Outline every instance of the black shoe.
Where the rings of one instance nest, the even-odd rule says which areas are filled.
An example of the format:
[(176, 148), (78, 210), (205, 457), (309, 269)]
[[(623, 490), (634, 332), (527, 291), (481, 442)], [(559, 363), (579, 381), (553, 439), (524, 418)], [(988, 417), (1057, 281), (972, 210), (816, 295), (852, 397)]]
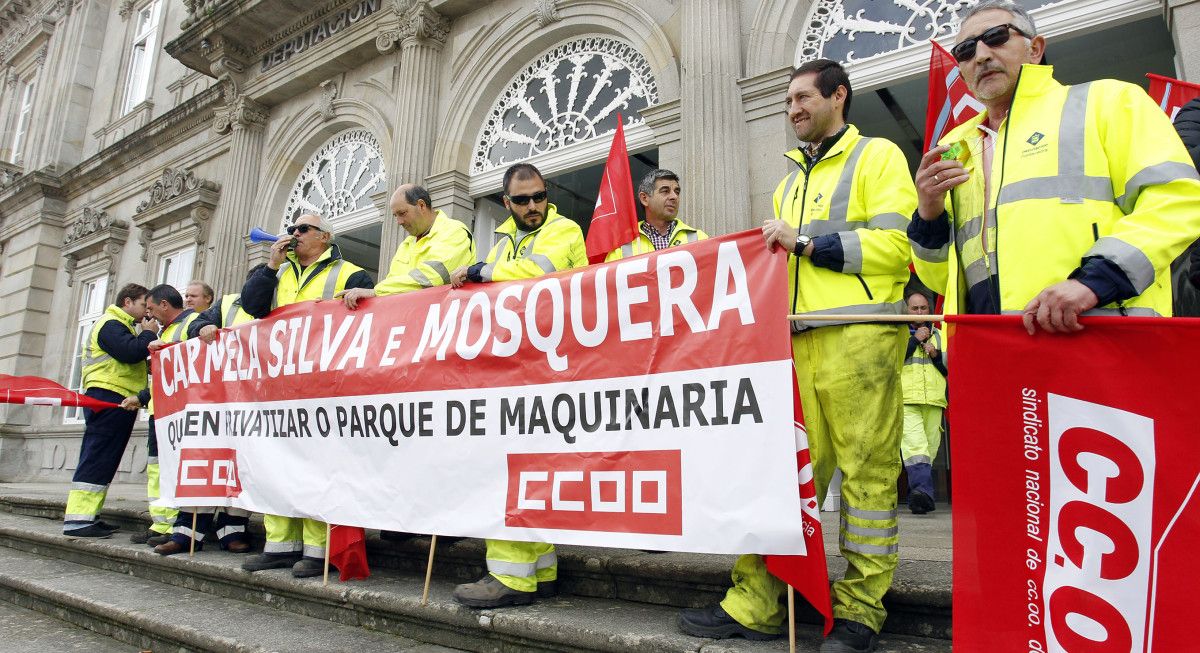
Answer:
[(160, 533), (154, 532), (145, 542), (148, 546), (155, 547), (166, 543), (171, 540), (171, 533)]
[(680, 630), (686, 634), (698, 637), (717, 639), (725, 639), (735, 637), (742, 637), (748, 640), (763, 641), (777, 639), (781, 635), (761, 632), (742, 625), (716, 604), (707, 608), (685, 609), (680, 611), (677, 621)]
[(835, 619), (833, 628), (830, 634), (824, 641), (820, 649), (820, 653), (871, 653), (875, 650), (878, 634), (869, 627), (861, 623), (844, 619)]
[(243, 562), (242, 569), (251, 572), (269, 569), (284, 568), (290, 568), (300, 561), (301, 557), (300, 553), (290, 554), (270, 554), (264, 553), (250, 558)]
[(118, 526), (107, 523), (102, 521), (98, 521), (95, 525), (101, 528), (110, 532), (114, 532), (120, 530)]
[(920, 515), (930, 512), (936, 509), (935, 503), (932, 497), (923, 492), (914, 490), (910, 494), (908, 498), (908, 504), (912, 513)]
[(112, 531), (103, 528), (96, 523), (93, 523), (83, 528), (70, 530), (64, 530), (64, 535), (71, 537), (96, 538), (106, 538), (111, 537)]
[[(324, 560), (316, 558), (303, 557), (292, 565), (292, 575), (296, 578), (304, 578), (324, 575)], [(336, 572), (336, 568), (331, 564), (329, 568), (332, 572)]]
[(402, 542), (420, 536), (419, 534), (386, 530), (380, 530), (380, 539), (391, 542)]
[(130, 539), (131, 542), (137, 544), (147, 544), (150, 538), (159, 536), (157, 532), (146, 529), (148, 530), (138, 532), (131, 534)]
[(521, 591), (512, 589), (504, 585), (491, 574), (487, 574), (480, 580), (473, 583), (457, 585), (451, 596), (459, 603), (469, 607), (487, 609), (509, 606), (531, 605), (536, 597), (537, 591)]

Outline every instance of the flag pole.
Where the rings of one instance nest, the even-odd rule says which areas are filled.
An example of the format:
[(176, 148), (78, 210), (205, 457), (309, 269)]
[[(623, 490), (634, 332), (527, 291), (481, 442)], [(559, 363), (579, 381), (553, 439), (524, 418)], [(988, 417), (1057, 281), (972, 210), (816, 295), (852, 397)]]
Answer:
[(198, 512), (193, 510), (192, 523), (189, 546), (189, 557), (194, 557), (195, 545), (195, 540), (197, 524)]
[(327, 522), (326, 542), (323, 567), (323, 585), (327, 586), (329, 579), (330, 553), (330, 548), (329, 544), (332, 528), (332, 523)]
[(795, 613), (795, 589), (789, 583), (788, 588), (788, 611), (789, 633), (789, 649), (790, 653), (796, 653), (796, 636)]
[(790, 321), (823, 322), (849, 322), (882, 323), (941, 322), (945, 321), (945, 315), (937, 314), (889, 314), (873, 315), (851, 314), (795, 314), (787, 316)]
[(423, 607), (427, 605), (431, 579), (432, 568), (437, 540), (437, 534), (432, 534), (431, 539), (427, 564), (427, 568), (425, 577), (424, 588), (422, 596), (421, 605)]

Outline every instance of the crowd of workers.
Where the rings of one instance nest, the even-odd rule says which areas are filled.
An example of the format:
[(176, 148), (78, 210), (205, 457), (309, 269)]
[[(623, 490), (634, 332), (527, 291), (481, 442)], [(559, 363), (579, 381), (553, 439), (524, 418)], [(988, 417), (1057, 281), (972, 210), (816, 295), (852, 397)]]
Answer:
[[(821, 651), (872, 651), (886, 615), (882, 600), (898, 563), (897, 481), (902, 465), (907, 471), (911, 512), (922, 514), (935, 508), (931, 464), (937, 453), (946, 401), (946, 336), (931, 323), (891, 324), (871, 320), (871, 316), (930, 313), (931, 298), (910, 284), (910, 261), (924, 286), (945, 297), (946, 313), (1022, 314), (1027, 330), (1080, 331), (1079, 315), (1172, 315), (1171, 262), (1200, 235), (1200, 176), (1170, 121), (1141, 88), (1112, 80), (1062, 86), (1042, 60), (1046, 44), (1025, 9), (1005, 0), (986, 0), (965, 11), (953, 51), (967, 85), (987, 110), (951, 132), (922, 157), (914, 179), (898, 146), (846, 123), (853, 91), (843, 66), (823, 59), (795, 69), (786, 94), (787, 117), (802, 145), (786, 154), (796, 166), (773, 193), (774, 217), (761, 228), (767, 246), (788, 249), (790, 313), (853, 315), (844, 322), (795, 320), (792, 345), (819, 496), (824, 497), (835, 469), (842, 470), (839, 543), (848, 571), (832, 585), (835, 626)], [(542, 174), (530, 164), (515, 164), (503, 175), (504, 205), (510, 213), (488, 254), (479, 261), (469, 227), (434, 208), (428, 191), (411, 183), (394, 190), (389, 204), (393, 218), (407, 233), (380, 283), (341, 256), (328, 224), (318, 215), (302, 215), (271, 248), (269, 262), (250, 271), (240, 292), (215, 301), (210, 287), (193, 283), (183, 297), (171, 286), (125, 286), (94, 329), (82, 358), (86, 394), (131, 409), (90, 412), (65, 516), (64, 533), (80, 537), (107, 537), (113, 529), (97, 519), (139, 407), (154, 408), (146, 389), (148, 353), (191, 336), (212, 342), (218, 330), (265, 316), (280, 305), (339, 297), (352, 310), (364, 299), (438, 286), (526, 279), (587, 265), (582, 228), (557, 212)], [(681, 611), (678, 624), (689, 635), (773, 639), (784, 627), (783, 582), (769, 574), (760, 555), (746, 554), (735, 562), (732, 587), (719, 605)], [(552, 543), (487, 540), (485, 577), (454, 589), (455, 600), (474, 608), (524, 605), (555, 592), (558, 560)], [(637, 239), (608, 255), (610, 261), (707, 238), (678, 218), (681, 179), (669, 170), (653, 170), (636, 190), (645, 214)], [(298, 578), (321, 574), (327, 528), (316, 520), (265, 515), (266, 543), (262, 553), (245, 560), (246, 571), (289, 567)], [(153, 526), (133, 538), (169, 556), (214, 528), (222, 548), (248, 552), (245, 512), (198, 513), (195, 534), (192, 513), (152, 507)], [(157, 496), (154, 428), (150, 421), (149, 496)]]

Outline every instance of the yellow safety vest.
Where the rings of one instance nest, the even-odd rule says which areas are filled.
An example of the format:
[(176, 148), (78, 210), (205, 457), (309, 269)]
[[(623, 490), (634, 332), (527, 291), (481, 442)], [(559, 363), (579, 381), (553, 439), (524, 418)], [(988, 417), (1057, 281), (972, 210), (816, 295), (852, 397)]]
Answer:
[(588, 265), (582, 229), (573, 221), (559, 214), (554, 204), (549, 204), (547, 215), (539, 228), (529, 232), (518, 232), (514, 218), (510, 217), (495, 232), (499, 238), (489, 253), (480, 274), (485, 281), (503, 281), (533, 278), (559, 271)]
[[(607, 255), (605, 261), (612, 261), (655, 251), (653, 244), (647, 236), (641, 232), (639, 223), (639, 233), (634, 240), (611, 252)], [(669, 247), (674, 247), (686, 243), (694, 242), (708, 238), (707, 234), (703, 231), (690, 226), (677, 219), (669, 243)]]
[[(901, 375), (904, 403), (938, 406), (945, 408), (947, 404), (946, 398), (947, 382), (946, 378), (934, 365), (932, 360), (926, 353), (922, 345), (918, 344), (911, 355), (904, 360)], [(946, 352), (941, 331), (934, 328), (928, 341), (932, 343), (941, 353), (943, 364), (946, 360)]]
[(220, 306), (221, 324), (218, 326), (225, 328), (249, 322), (255, 319), (242, 309), (240, 301), (240, 294), (226, 294), (221, 298)]
[[(969, 289), (986, 281), (999, 290), (999, 309), (1005, 313), (1019, 313), (1043, 289), (1068, 278), (1085, 257), (1100, 256), (1118, 265), (1140, 295), (1124, 302), (1094, 309), (1085, 314), (1171, 315), (1172, 294), (1169, 269), (1171, 261), (1200, 234), (1200, 178), (1166, 116), (1140, 87), (1115, 80), (1103, 80), (1067, 87), (1053, 79), (1051, 66), (1023, 65), (1012, 105), (996, 136), (985, 215), (985, 186), (982, 174), (975, 174), (948, 194), (947, 210), (951, 218), (951, 243), (936, 251), (913, 246), (915, 268), (924, 283), (946, 295), (945, 313), (959, 312)], [(983, 170), (980, 129), (987, 115), (981, 114), (947, 134), (940, 143), (965, 142), (970, 154), (965, 166), (970, 173)]]
[[(158, 335), (158, 339), (171, 344), (179, 343), (187, 339), (187, 334), (188, 328), (197, 318), (200, 314), (185, 308), (184, 314), (182, 314), (174, 321), (162, 329)], [(153, 416), (154, 414), (154, 396), (153, 387), (151, 384), (151, 397), (147, 409), (148, 413)]]
[(287, 253), (288, 260), (281, 265), (277, 273), (278, 283), (276, 287), (272, 303), (272, 309), (300, 302), (318, 299), (332, 299), (336, 293), (344, 289), (349, 277), (363, 269), (341, 258), (339, 249), (332, 244), (314, 263), (303, 269), (293, 251)]
[(117, 321), (124, 325), (133, 335), (137, 334), (134, 318), (117, 305), (110, 305), (106, 309), (102, 317), (93, 325), (87, 345), (81, 353), (81, 387), (106, 389), (117, 393), (124, 397), (135, 395), (146, 387), (148, 366), (145, 360), (134, 363), (121, 363), (99, 347), (99, 334), (102, 327), (111, 321)]
[[(799, 229), (800, 233), (814, 237), (837, 233), (844, 252), (844, 267), (837, 271), (814, 265), (808, 256), (788, 256), (791, 312), (861, 315), (903, 314), (902, 290), (907, 280), (910, 255), (906, 229), (917, 202), (915, 188), (909, 175), (907, 162), (898, 146), (883, 138), (864, 138), (851, 124), (832, 148), (808, 170), (800, 148), (786, 154), (799, 168), (779, 184), (772, 198), (776, 217)], [(792, 323), (794, 329), (814, 328), (839, 322)]]
[(476, 251), (471, 233), (465, 224), (449, 217), (439, 210), (428, 232), (423, 237), (408, 236), (400, 245), (391, 262), (387, 277), (375, 286), (375, 292), (379, 296), (408, 292), (450, 283), (450, 272), (460, 267), (472, 265), (476, 260)]

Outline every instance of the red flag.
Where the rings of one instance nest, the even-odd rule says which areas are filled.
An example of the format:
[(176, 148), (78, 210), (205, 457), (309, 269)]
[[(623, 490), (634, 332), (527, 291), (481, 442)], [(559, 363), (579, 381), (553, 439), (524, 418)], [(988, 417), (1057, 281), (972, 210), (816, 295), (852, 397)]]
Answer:
[(797, 462), (799, 474), (799, 487), (807, 555), (774, 555), (764, 556), (768, 571), (793, 587), (824, 617), (824, 634), (828, 635), (833, 625), (833, 617), (828, 574), (820, 518), (820, 513), (798, 385), (793, 373), (794, 424), (797, 447)]
[(1146, 76), (1150, 81), (1148, 93), (1159, 105), (1169, 117), (1173, 121), (1180, 108), (1191, 100), (1200, 96), (1200, 85), (1158, 75), (1147, 72)]
[(339, 569), (339, 580), (344, 581), (367, 578), (370, 574), (365, 546), (365, 533), (363, 528), (350, 526), (332, 525), (328, 543), (330, 563)]
[(597, 201), (586, 238), (586, 251), (590, 264), (602, 262), (610, 252), (634, 240), (638, 233), (638, 223), (627, 150), (623, 129), (622, 118), (618, 113), (618, 125), (613, 139), (598, 193)]
[(961, 75), (954, 57), (936, 42), (931, 40), (932, 47), (930, 64), (924, 151), (927, 151), (949, 131), (983, 111), (984, 107), (969, 91)]
[(119, 407), (116, 404), (92, 398), (70, 390), (48, 379), (34, 376), (16, 376), (0, 374), (0, 403), (60, 406), (77, 406), (97, 411)]

